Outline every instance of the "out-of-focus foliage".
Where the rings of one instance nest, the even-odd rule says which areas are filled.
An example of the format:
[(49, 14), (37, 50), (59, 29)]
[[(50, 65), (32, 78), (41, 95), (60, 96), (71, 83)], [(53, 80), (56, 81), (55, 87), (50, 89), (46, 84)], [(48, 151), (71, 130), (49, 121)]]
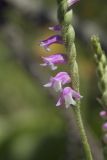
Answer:
[(75, 12), (77, 12), (77, 14), (81, 17), (86, 20), (90, 20), (96, 22), (97, 22), (102, 25), (106, 28), (107, 24), (106, 18), (107, 16), (107, 1), (105, 0), (103, 2), (100, 0), (93, 0), (95, 1), (91, 0), (90, 1), (88, 0), (89, 1), (83, 0), (79, 2), (79, 3), (75, 8)]
[[(38, 83), (33, 81), (33, 79), (29, 77), (22, 67), (17, 62), (10, 59), (8, 54), (8, 50), (4, 48), (5, 46), (0, 43), (1, 52), (0, 67), (0, 158), (5, 160), (8, 159), (26, 160), (35, 159), (45, 159), (49, 158), (54, 160), (61, 156), (60, 154), (63, 150), (64, 153), (64, 137), (65, 130), (64, 123), (59, 112), (55, 109), (53, 100), (49, 99), (42, 87)], [(60, 149), (57, 153), (57, 146)], [(54, 157), (52, 153), (51, 153), (54, 149)], [(49, 152), (49, 157), (48, 155)]]

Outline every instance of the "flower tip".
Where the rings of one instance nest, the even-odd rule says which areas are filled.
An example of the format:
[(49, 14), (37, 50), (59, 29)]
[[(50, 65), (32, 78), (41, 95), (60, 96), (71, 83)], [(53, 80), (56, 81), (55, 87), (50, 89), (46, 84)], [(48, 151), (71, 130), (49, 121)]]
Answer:
[(72, 104), (70, 105), (76, 106), (76, 101), (72, 101)]
[(48, 27), (49, 30), (53, 30), (53, 27)]
[(44, 63), (39, 65), (42, 66), (44, 67), (48, 65)]
[(46, 83), (48, 84), (42, 85), (45, 87), (51, 87), (51, 83)]
[(54, 26), (48, 27), (49, 30), (56, 31), (61, 31), (61, 26), (60, 25), (56, 25)]
[(59, 67), (55, 66), (52, 65), (51, 68), (53, 71), (57, 69)]
[(44, 46), (44, 43), (41, 41), (39, 45), (42, 47)]
[(46, 51), (51, 51), (50, 47), (49, 49), (48, 46), (47, 47), (45, 43), (41, 41), (39, 45), (41, 46), (39, 47), (42, 47), (46, 49)]
[(45, 47), (46, 51), (50, 52), (52, 50), (50, 48), (46, 47), (46, 49)]
[(61, 105), (61, 102), (59, 100), (56, 104), (56, 108), (57, 107)]
[(59, 102), (58, 104), (57, 102), (56, 107), (60, 106)]

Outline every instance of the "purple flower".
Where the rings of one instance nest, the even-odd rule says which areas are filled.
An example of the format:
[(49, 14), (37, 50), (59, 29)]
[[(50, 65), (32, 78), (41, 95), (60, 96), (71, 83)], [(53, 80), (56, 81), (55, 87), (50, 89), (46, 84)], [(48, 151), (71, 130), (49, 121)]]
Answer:
[(42, 56), (44, 63), (40, 65), (45, 66), (49, 66), (52, 70), (56, 70), (57, 68), (58, 67), (54, 65), (61, 64), (66, 64), (66, 56), (63, 54), (53, 54), (55, 55), (51, 55), (47, 57), (43, 57)]
[(103, 131), (107, 131), (107, 122), (105, 122), (102, 126)]
[(56, 35), (52, 36), (47, 39), (40, 42), (40, 46), (44, 47), (47, 51), (51, 51), (50, 50), (49, 46), (55, 43), (62, 44), (63, 44), (63, 40), (61, 36), (59, 35)]
[(74, 105), (75, 107), (76, 103), (76, 100), (78, 100), (83, 97), (79, 94), (79, 93), (75, 91), (71, 88), (70, 87), (66, 87), (61, 91), (59, 99), (56, 105), (57, 106), (59, 106), (65, 104), (66, 109), (67, 108), (71, 106), (69, 105)]
[(68, 5), (69, 7), (73, 5), (74, 4), (80, 0), (68, 0)]
[(52, 87), (56, 92), (62, 90), (62, 85), (66, 84), (71, 82), (71, 79), (67, 72), (59, 72), (55, 77), (51, 77), (49, 83), (45, 84), (44, 87)]
[(62, 28), (61, 25), (56, 25), (48, 28), (50, 29), (48, 30), (57, 31), (61, 31)]
[(100, 112), (100, 116), (105, 119), (107, 119), (107, 111), (104, 111), (104, 110)]

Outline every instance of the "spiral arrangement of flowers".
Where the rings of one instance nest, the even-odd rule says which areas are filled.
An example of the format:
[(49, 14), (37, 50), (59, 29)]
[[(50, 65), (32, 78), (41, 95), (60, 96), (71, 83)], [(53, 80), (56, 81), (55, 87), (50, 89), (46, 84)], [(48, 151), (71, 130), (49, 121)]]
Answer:
[[(51, 87), (57, 92), (59, 92), (59, 98), (57, 103), (56, 106), (59, 106), (64, 105), (67, 109), (71, 105), (75, 106), (78, 99), (79, 101), (82, 97), (79, 92), (75, 91), (73, 88), (69, 87), (70, 86), (64, 87), (64, 86), (72, 81), (72, 76), (70, 76), (67, 72), (63, 71), (58, 73), (53, 77), (51, 77), (48, 83), (43, 86), (46, 87)], [(42, 63), (41, 66), (46, 66), (50, 67), (52, 71), (56, 70), (58, 66), (58, 65), (62, 65), (67, 63), (68, 62), (68, 58), (67, 55), (60, 53), (56, 53), (54, 54), (46, 57), (42, 57), (43, 61), (43, 65)], [(51, 51), (49, 47), (50, 46), (53, 44), (57, 43), (58, 44), (62, 44), (63, 46), (64, 42), (63, 37), (59, 34), (52, 36), (40, 42), (40, 46), (45, 48), (47, 52), (48, 51)], [(62, 30), (62, 26), (60, 25), (56, 25), (48, 28), (50, 29), (48, 30), (56, 31), (60, 32)], [(68, 5), (69, 7), (74, 4), (77, 0), (68, 0)]]
[[(43, 63), (40, 65), (44, 67), (49, 66), (53, 72), (55, 70), (59, 67), (57, 66), (60, 65), (68, 64), (69, 68), (69, 73), (64, 71), (57, 73), (54, 77), (50, 77), (49, 82), (43, 86), (46, 87), (50, 87), (60, 94), (58, 96), (58, 102), (57, 100), (56, 106), (65, 106), (63, 107), (68, 108), (71, 106), (76, 106), (72, 108), (74, 109), (75, 116), (79, 130), (81, 139), (83, 145), (87, 160), (93, 160), (92, 155), (89, 143), (86, 134), (81, 115), (80, 104), (80, 100), (82, 97), (79, 92), (79, 80), (78, 65), (76, 60), (76, 56), (75, 37), (75, 32), (74, 28), (72, 24), (73, 13), (72, 9), (72, 5), (76, 3), (79, 0), (57, 0), (58, 8), (58, 16), (59, 24), (51, 27), (49, 27), (49, 29), (56, 32), (56, 31), (60, 34), (54, 34), (56, 35), (46, 38), (48, 39), (43, 40), (40, 42), (40, 46), (44, 48), (45, 48), (49, 53), (50, 49), (49, 47), (53, 44), (60, 44), (65, 46), (66, 54), (60, 53), (56, 53), (52, 55), (46, 57), (42, 57)], [(70, 84), (69, 85), (69, 86), (66, 85)]]

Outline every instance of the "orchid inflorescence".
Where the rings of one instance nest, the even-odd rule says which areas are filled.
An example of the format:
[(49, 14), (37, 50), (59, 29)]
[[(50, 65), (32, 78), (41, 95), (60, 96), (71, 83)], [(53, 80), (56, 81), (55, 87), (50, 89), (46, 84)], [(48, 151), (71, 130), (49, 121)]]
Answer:
[[(63, 86), (71, 82), (71, 78), (72, 78), (68, 73), (63, 71), (58, 73), (53, 77), (51, 77), (48, 83), (43, 86), (46, 87), (52, 87), (56, 92), (60, 92), (59, 95), (59, 99), (56, 105), (57, 106), (63, 105), (64, 104), (66, 108), (70, 107), (70, 105), (76, 105), (76, 100), (81, 100), (79, 99), (83, 97), (77, 92), (70, 87), (67, 87), (63, 88)], [(41, 66), (48, 66), (52, 69), (50, 70), (55, 70), (57, 69), (57, 65), (62, 64), (67, 64), (67, 56), (65, 54), (59, 53), (57, 53), (46, 57), (42, 57), (43, 61), (43, 65), (42, 63)], [(49, 51), (52, 49), (48, 48), (53, 44), (57, 43), (58, 44), (64, 44), (63, 37), (59, 34), (55, 35), (54, 35), (40, 42), (40, 46), (41, 46), (47, 50), (45, 51)], [(60, 32), (62, 30), (62, 26), (60, 25), (57, 25), (49, 27), (49, 30)], [(68, 7), (69, 7), (75, 3), (79, 0), (68, 0)]]
[[(48, 38), (47, 39), (40, 42), (40, 46), (44, 47), (47, 51), (50, 51), (50, 46), (53, 44), (57, 43), (65, 46), (66, 54), (58, 53), (46, 57), (42, 57), (43, 61), (42, 67), (43, 66), (49, 66), (52, 70), (56, 70), (58, 65), (61, 64), (68, 64), (69, 68), (69, 73), (62, 71), (58, 73), (54, 76), (50, 78), (48, 83), (43, 86), (45, 87), (49, 87), (53, 88), (56, 92), (59, 92), (59, 97), (56, 106), (65, 106), (65, 108), (69, 108), (71, 106), (76, 106), (73, 108), (80, 134), (82, 143), (86, 154), (86, 159), (89, 160), (93, 160), (90, 146), (88, 142), (88, 141), (84, 127), (81, 115), (80, 104), (80, 100), (82, 97), (79, 92), (79, 80), (78, 65), (76, 59), (76, 55), (77, 55), (76, 51), (75, 40), (75, 32), (74, 28), (72, 24), (73, 12), (71, 7), (74, 4), (79, 0), (57, 0), (58, 9), (57, 12), (58, 21), (59, 21), (58, 25), (53, 26), (49, 27), (49, 30), (57, 32), (57, 34)], [(71, 83), (71, 87), (69, 86), (64, 86), (68, 84)], [(62, 33), (61, 35), (59, 34)]]

